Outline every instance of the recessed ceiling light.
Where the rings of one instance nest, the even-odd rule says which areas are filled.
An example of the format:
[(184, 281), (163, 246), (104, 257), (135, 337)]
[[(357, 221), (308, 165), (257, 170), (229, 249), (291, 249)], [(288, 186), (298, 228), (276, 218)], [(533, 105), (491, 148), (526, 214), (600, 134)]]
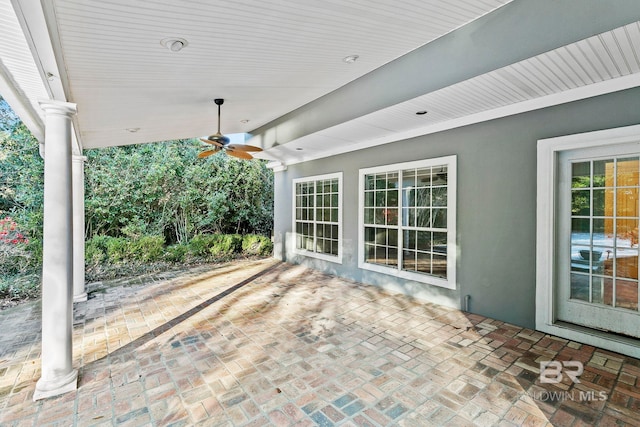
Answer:
[(160, 44), (168, 49), (173, 52), (178, 52), (188, 45), (188, 41), (182, 38), (170, 37), (172, 38), (166, 38), (160, 41)]
[(139, 128), (128, 128), (124, 130), (128, 131), (126, 132), (135, 133), (137, 132), (141, 129)]
[(294, 150), (298, 151), (302, 151), (304, 149), (302, 148), (298, 147)]
[(427, 111), (425, 110), (420, 110), (422, 111), (418, 111), (417, 110), (416, 115), (423, 115), (427, 114)]
[(251, 120), (247, 119), (243, 119), (239, 121), (244, 124), (245, 124), (249, 122)]
[(357, 55), (350, 55), (343, 58), (343, 62), (350, 64), (356, 62), (356, 60), (360, 57)]

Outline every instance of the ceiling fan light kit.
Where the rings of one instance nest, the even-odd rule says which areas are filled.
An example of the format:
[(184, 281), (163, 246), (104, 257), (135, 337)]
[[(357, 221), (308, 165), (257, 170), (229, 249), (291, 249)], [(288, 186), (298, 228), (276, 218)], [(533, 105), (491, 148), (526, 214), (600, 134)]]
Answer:
[(213, 101), (218, 107), (218, 127), (216, 133), (205, 138), (201, 138), (202, 141), (206, 143), (214, 146), (212, 149), (206, 150), (198, 154), (198, 158), (204, 158), (221, 151), (223, 151), (227, 154), (240, 159), (249, 160), (253, 159), (253, 156), (248, 152), (258, 152), (263, 150), (261, 148), (253, 146), (240, 144), (230, 144), (230, 139), (221, 133), (220, 129), (221, 115), (221, 106), (224, 102), (225, 99), (217, 98)]

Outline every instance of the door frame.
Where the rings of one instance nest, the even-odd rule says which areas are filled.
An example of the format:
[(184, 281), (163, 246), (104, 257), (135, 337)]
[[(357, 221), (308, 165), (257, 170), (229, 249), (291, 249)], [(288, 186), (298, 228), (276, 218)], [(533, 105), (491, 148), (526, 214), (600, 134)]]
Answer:
[(581, 148), (603, 147), (640, 141), (640, 125), (630, 126), (538, 140), (537, 151), (537, 169), (536, 280), (536, 329), (553, 335), (628, 355), (640, 359), (640, 340), (629, 337), (625, 337), (559, 321), (555, 318), (557, 305), (555, 287), (557, 248), (555, 240), (556, 222), (556, 210), (558, 202), (558, 159), (560, 152)]

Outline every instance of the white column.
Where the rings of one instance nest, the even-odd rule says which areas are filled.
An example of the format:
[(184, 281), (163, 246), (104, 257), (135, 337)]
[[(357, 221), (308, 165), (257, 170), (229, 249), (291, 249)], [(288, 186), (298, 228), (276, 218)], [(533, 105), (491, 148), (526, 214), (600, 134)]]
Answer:
[(73, 154), (72, 159), (72, 181), (73, 195), (72, 199), (73, 209), (73, 302), (87, 301), (87, 294), (85, 288), (85, 266), (84, 255), (85, 237), (84, 233), (85, 223), (84, 200), (84, 162), (87, 160), (85, 156)]
[(71, 116), (76, 113), (76, 104), (57, 101), (43, 101), (39, 104), (46, 114), (45, 127), (44, 196), (42, 295), (42, 333), (41, 376), (36, 385), (33, 401), (77, 390), (77, 372), (72, 365), (73, 297), (73, 224), (72, 201), (72, 141)]

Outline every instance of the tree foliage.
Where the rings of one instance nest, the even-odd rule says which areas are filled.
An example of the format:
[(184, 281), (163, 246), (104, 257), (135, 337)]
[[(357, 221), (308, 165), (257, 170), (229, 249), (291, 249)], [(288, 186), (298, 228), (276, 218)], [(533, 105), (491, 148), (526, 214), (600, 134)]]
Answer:
[(195, 235), (214, 232), (225, 233), (255, 233), (269, 235), (272, 227), (273, 203), (273, 176), (263, 161), (240, 161), (221, 154), (205, 159), (197, 159), (201, 144), (193, 140), (179, 140), (159, 143), (91, 150), (87, 150), (88, 161), (85, 169), (86, 195), (86, 221), (88, 237), (101, 234), (115, 236), (132, 236), (148, 234), (163, 235), (168, 243), (184, 243)]
[(16, 221), (20, 228), (30, 239), (37, 240), (41, 238), (42, 232), (44, 169), (44, 163), (39, 153), (39, 144), (26, 127), (10, 109), (4, 100), (0, 97), (0, 216), (10, 216)]
[[(229, 233), (270, 235), (273, 215), (273, 174), (261, 160), (242, 161), (220, 154), (204, 159), (197, 159), (202, 144), (198, 140), (189, 139), (100, 149), (84, 150), (88, 159), (85, 166), (85, 197), (86, 239), (101, 235), (117, 237), (163, 236), (167, 244), (188, 242), (194, 235), (212, 233)], [(0, 215), (12, 216), (30, 239), (40, 239), (42, 234), (43, 174), (44, 164), (38, 150), (38, 143), (0, 97)]]

